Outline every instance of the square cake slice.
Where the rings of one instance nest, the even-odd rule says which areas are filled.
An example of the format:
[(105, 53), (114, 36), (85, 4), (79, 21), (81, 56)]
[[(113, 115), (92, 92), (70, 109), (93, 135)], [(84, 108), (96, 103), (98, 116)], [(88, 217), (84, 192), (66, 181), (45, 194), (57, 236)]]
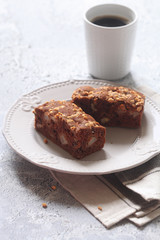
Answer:
[(89, 86), (82, 86), (74, 91), (72, 97), (73, 102), (83, 109), (86, 113), (91, 115), (97, 121), (104, 126), (118, 127), (137, 128), (141, 126), (141, 122), (144, 109), (145, 96), (143, 94), (132, 89), (121, 86), (106, 86), (98, 88), (94, 88)]
[(99, 150), (104, 147), (106, 133), (105, 128), (95, 121), (93, 117), (87, 114), (79, 107), (75, 104), (70, 101), (56, 101), (52, 100), (37, 107), (33, 111), (35, 115), (35, 126), (36, 130), (43, 134), (46, 137), (67, 151), (73, 156), (78, 159), (80, 159), (87, 155), (88, 155)]

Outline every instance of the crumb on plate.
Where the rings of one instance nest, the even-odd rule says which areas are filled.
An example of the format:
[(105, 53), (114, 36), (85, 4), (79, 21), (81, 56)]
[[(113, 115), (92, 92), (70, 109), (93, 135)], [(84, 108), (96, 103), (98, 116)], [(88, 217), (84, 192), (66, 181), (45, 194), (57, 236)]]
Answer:
[(48, 142), (48, 141), (45, 137), (43, 140), (46, 145)]

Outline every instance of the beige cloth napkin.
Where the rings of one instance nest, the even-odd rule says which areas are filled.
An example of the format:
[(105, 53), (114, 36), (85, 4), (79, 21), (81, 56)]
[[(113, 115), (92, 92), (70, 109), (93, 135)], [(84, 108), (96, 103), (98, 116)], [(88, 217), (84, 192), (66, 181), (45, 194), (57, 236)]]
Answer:
[[(73, 175), (69, 174), (50, 171), (52, 175), (66, 190), (70, 192), (72, 196), (76, 199), (94, 216), (108, 228), (112, 227), (114, 225), (120, 221), (126, 218), (138, 226), (142, 226), (159, 216), (160, 216), (160, 154), (151, 160), (144, 164), (136, 168), (118, 173), (100, 176)], [(146, 95), (152, 98), (155, 103), (160, 106), (160, 95), (157, 94), (150, 89), (143, 86), (139, 90), (143, 92)]]

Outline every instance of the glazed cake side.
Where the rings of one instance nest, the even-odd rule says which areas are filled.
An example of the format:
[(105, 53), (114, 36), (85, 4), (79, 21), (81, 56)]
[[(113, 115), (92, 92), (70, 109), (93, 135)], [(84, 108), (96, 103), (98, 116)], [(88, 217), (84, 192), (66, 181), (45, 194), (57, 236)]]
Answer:
[(42, 133), (46, 137), (67, 151), (73, 156), (78, 159), (80, 159), (87, 155), (99, 150), (104, 147), (105, 139), (105, 128), (93, 119), (90, 115), (86, 114), (83, 110), (73, 103), (69, 101), (56, 101), (52, 100), (52, 101), (46, 103), (34, 109), (35, 119), (35, 126), (36, 130)]
[(98, 88), (93, 88), (89, 86), (82, 86), (74, 91), (72, 97), (73, 102), (79, 106), (87, 113), (94, 117), (96, 121), (97, 121), (104, 126), (120, 127), (137, 128), (141, 126), (141, 122), (144, 109), (145, 96), (143, 94), (132, 89), (120, 86), (118, 87), (110, 86), (106, 86)]

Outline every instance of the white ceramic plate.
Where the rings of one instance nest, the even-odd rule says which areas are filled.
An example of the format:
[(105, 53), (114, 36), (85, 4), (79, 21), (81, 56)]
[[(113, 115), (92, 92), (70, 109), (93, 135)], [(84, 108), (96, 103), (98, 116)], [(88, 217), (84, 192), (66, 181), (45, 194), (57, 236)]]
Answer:
[(41, 167), (74, 174), (103, 174), (116, 172), (129, 169), (140, 165), (149, 160), (160, 152), (160, 111), (156, 105), (147, 97), (146, 98), (145, 109), (142, 122), (142, 127), (139, 129), (111, 128), (107, 128), (106, 138), (106, 142), (103, 149), (86, 157), (82, 160), (75, 160), (70, 154), (51, 142), (45, 145), (43, 141), (44, 137), (34, 130), (34, 115), (32, 111), (36, 106), (52, 99), (59, 100), (66, 99), (70, 99), (73, 92), (77, 87), (84, 85), (89, 85), (95, 87), (107, 85), (106, 81), (96, 80), (73, 80), (46, 86), (25, 95), (17, 101), (9, 111), (6, 117), (3, 129), (3, 133), (10, 146), (20, 155), (31, 162)]

